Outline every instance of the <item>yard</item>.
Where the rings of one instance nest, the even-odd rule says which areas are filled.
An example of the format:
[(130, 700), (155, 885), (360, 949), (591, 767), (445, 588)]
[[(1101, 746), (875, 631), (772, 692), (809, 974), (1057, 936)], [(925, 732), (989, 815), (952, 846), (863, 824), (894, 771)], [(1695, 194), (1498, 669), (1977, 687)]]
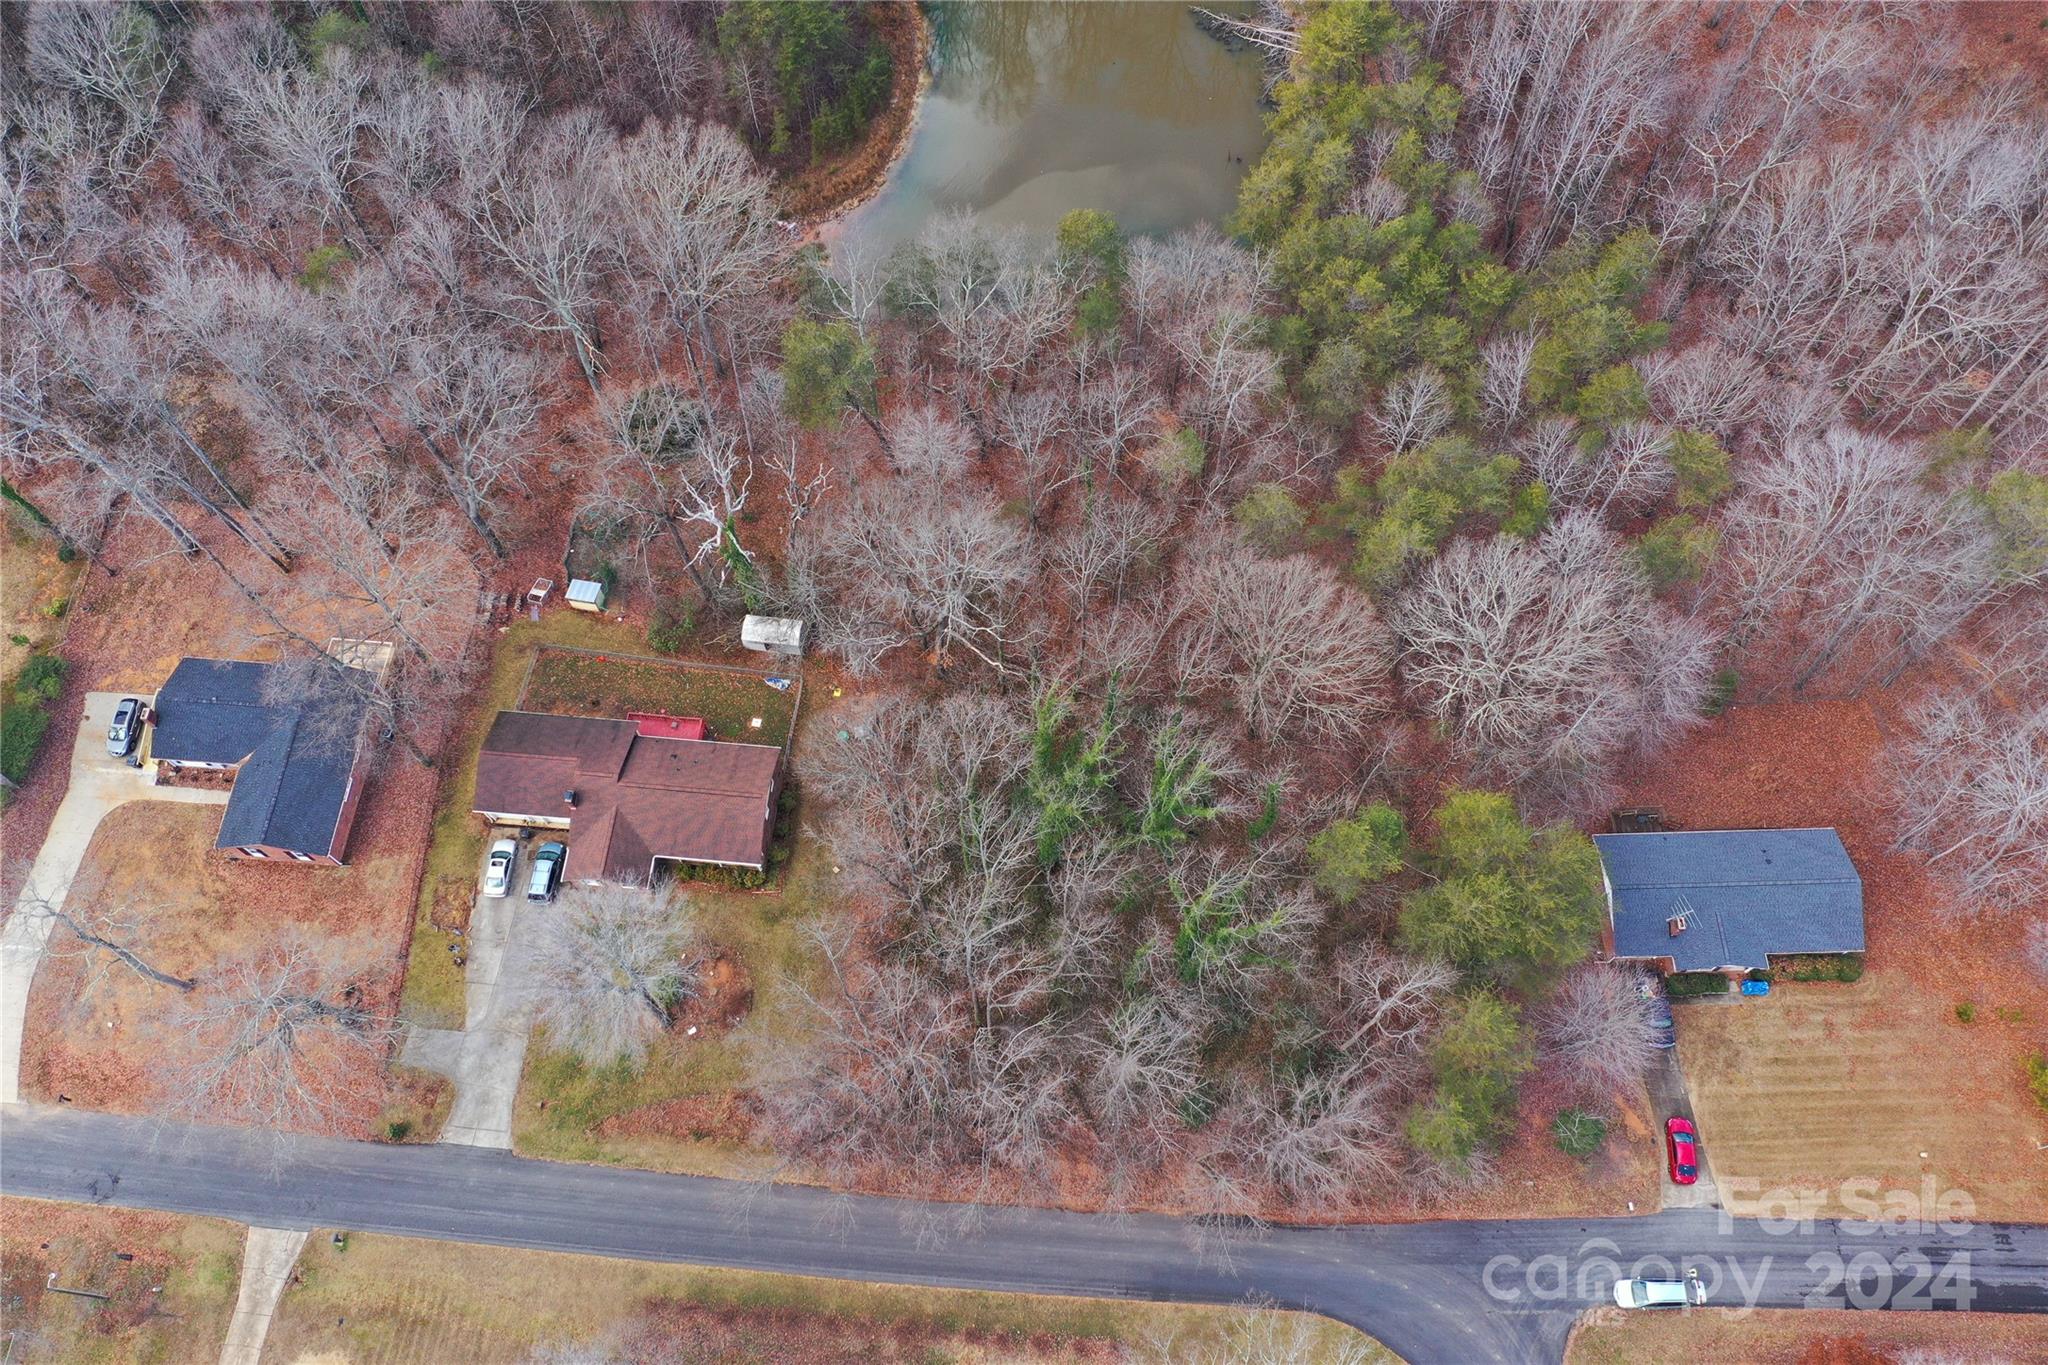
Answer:
[(761, 672), (544, 647), (537, 652), (517, 709), (557, 714), (618, 718), (636, 710), (704, 718), (714, 740), (782, 745), (789, 736), (796, 708), (797, 688), (781, 691), (767, 684)]
[[(396, 984), (396, 951), (411, 866), (402, 854), (378, 852), (374, 791), (346, 869), (316, 869), (231, 862), (212, 848), (221, 807), (146, 801), (119, 806), (102, 820), (86, 853), (68, 903), (74, 912), (89, 903), (120, 907), (137, 925), (126, 940), (160, 971), (202, 980), (228, 958), (298, 927), (357, 966), (369, 1000), (388, 999)], [(134, 1112), (160, 1111), (168, 1101), (166, 1063), (179, 1057), (174, 990), (116, 966), (86, 989), (94, 964), (70, 951), (72, 941), (60, 927), (31, 989), (23, 1058), (23, 1087), (31, 1098), (52, 1102), (61, 1094), (84, 1106)], [(362, 1088), (364, 1107), (352, 1136), (386, 1135), (385, 1124), (400, 1120), (423, 1128), (440, 1102), (436, 1086), (419, 1077), (402, 1075)]]
[(47, 533), (23, 528), (24, 514), (9, 506), (0, 524), (0, 617), (4, 617), (6, 640), (0, 647), (0, 685), (15, 679), (31, 652), (50, 647), (62, 633), (64, 618), (85, 563), (82, 557), (66, 562), (59, 558), (57, 542)]
[(1847, 1310), (1705, 1310), (1678, 1312), (1630, 1312), (1610, 1308), (1597, 1310), (1582, 1320), (1566, 1354), (1567, 1365), (1636, 1365), (1640, 1362), (1711, 1360), (1736, 1365), (1880, 1365), (1913, 1352), (1930, 1361), (2035, 1361), (2048, 1359), (2048, 1318), (2018, 1314), (1915, 1312), (1863, 1312)]
[(243, 1229), (219, 1220), (5, 1197), (0, 1204), (0, 1359), (12, 1361), (61, 1361), (76, 1365), (212, 1360), (220, 1353), (237, 1290)]
[(1803, 1189), (1822, 1192), (1824, 1212), (1845, 1212), (1838, 1187), (1845, 1180), (1875, 1181), (1879, 1190), (1917, 1194), (1928, 1176), (1937, 1190), (1966, 1192), (1980, 1217), (2048, 1218), (2048, 1191), (2035, 1144), (2048, 1140), (2041, 1111), (2015, 1082), (2020, 1028), (1997, 1019), (1989, 1009), (1968, 1025), (1957, 1020), (1954, 1004), (1879, 966), (1855, 984), (1779, 984), (1770, 997), (1677, 1006), (1680, 1053), (1715, 1176), (1732, 1209), (1751, 1211), (1774, 1190)]
[(537, 1032), (530, 1044), (514, 1122), (514, 1144), (523, 1154), (561, 1159), (599, 1161), (711, 1175), (756, 1175), (769, 1159), (749, 1142), (749, 1058), (791, 1022), (780, 998), (790, 980), (807, 981), (817, 969), (814, 954), (800, 933), (801, 924), (824, 907), (830, 883), (826, 849), (803, 838), (780, 886), (759, 892), (689, 889), (709, 955), (722, 960), (719, 1018), (702, 1020), (695, 1038), (678, 1025), (657, 1041), (640, 1071), (586, 1068), (570, 1055), (549, 1051), (545, 1034)]
[[(266, 1358), (281, 1360), (372, 1360), (400, 1365), (461, 1359), (467, 1365), (510, 1365), (541, 1344), (602, 1342), (636, 1358), (810, 1362), (1077, 1362), (1127, 1359), (1124, 1344), (1139, 1350), (1171, 1339), (1171, 1359), (1194, 1358), (1268, 1324), (1238, 1310), (897, 1287), (354, 1234), (340, 1251), (324, 1231), (314, 1235), (300, 1261), (301, 1280), (287, 1288), (270, 1328)], [(1287, 1318), (1280, 1326), (1303, 1331), (1301, 1358), (1327, 1358), (1343, 1343), (1369, 1346), (1369, 1339), (1327, 1320)]]
[[(463, 976), (448, 950), (455, 931), (465, 929), (487, 839), (482, 824), (472, 813), (478, 751), (498, 711), (522, 707), (560, 713), (623, 716), (625, 709), (661, 709), (704, 717), (717, 738), (752, 737), (778, 745), (789, 730), (797, 692), (781, 693), (759, 681), (760, 675), (648, 660), (645, 634), (638, 626), (595, 615), (560, 608), (504, 626), (470, 710), (448, 740), (426, 865), (419, 890), (401, 1013), (420, 1027), (461, 1028), (465, 1013)], [(693, 653), (725, 655), (724, 662), (758, 657), (705, 640), (692, 641)], [(756, 714), (764, 721), (758, 732), (746, 724)]]
[(1868, 700), (1736, 707), (1648, 769), (1625, 793), (1624, 803), (1661, 806), (1681, 828), (1838, 827), (1864, 882), (1868, 946), (1866, 975), (1856, 984), (1782, 982), (1767, 997), (1679, 1005), (1677, 1033), (1709, 1160), (1727, 1195), (1730, 1179), (1835, 1192), (1822, 1207), (1840, 1211), (1839, 1186), (1846, 1180), (1877, 1181), (1881, 1189), (1918, 1192), (1924, 1178), (1971, 1195), (1978, 1218), (2048, 1219), (2048, 1189), (2036, 1144), (2048, 1140), (2048, 1117), (2027, 1093), (2024, 1059), (2048, 1026), (2048, 989), (2018, 966), (2021, 915), (1959, 913), (1914, 857), (1893, 852), (1877, 767), (1884, 735), (1910, 694), (1911, 679), (1897, 693)]

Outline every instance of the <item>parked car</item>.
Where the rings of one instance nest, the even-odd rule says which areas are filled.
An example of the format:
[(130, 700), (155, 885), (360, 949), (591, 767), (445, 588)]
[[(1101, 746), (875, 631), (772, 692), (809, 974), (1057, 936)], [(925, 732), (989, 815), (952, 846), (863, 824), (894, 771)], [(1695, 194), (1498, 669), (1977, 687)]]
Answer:
[(108, 753), (113, 758), (126, 758), (133, 752), (141, 736), (143, 717), (143, 704), (139, 698), (125, 697), (117, 705), (108, 734)]
[(1698, 1134), (1692, 1122), (1682, 1117), (1673, 1116), (1666, 1123), (1668, 1163), (1670, 1178), (1676, 1185), (1691, 1185), (1696, 1183), (1698, 1176)]
[(1634, 1279), (1617, 1281), (1613, 1289), (1615, 1304), (1626, 1309), (1695, 1306), (1705, 1305), (1706, 1300), (1704, 1286), (1696, 1277), (1689, 1276), (1684, 1280), (1656, 1280)]
[(534, 854), (526, 898), (533, 902), (548, 902), (554, 899), (567, 849), (561, 842), (551, 841), (541, 844)]
[(497, 840), (491, 847), (487, 861), (482, 887), (482, 895), (491, 898), (502, 898), (508, 895), (516, 859), (517, 843), (510, 838)]

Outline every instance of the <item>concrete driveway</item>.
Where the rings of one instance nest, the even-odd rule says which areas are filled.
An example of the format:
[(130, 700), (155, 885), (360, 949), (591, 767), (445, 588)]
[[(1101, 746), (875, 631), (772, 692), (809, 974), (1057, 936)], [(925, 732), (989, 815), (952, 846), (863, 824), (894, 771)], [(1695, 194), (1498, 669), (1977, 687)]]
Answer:
[(32, 910), (39, 903), (62, 907), (93, 835), (108, 811), (139, 799), (225, 805), (228, 791), (155, 786), (153, 766), (139, 769), (107, 754), (106, 735), (123, 692), (86, 693), (83, 717), (74, 742), (65, 794), (0, 937), (0, 1103), (18, 1102), (21, 1051), (28, 994), (54, 921)]
[[(524, 977), (525, 957), (514, 934), (527, 907), (524, 892), (534, 842), (520, 840), (513, 868), (510, 894), (498, 899), (481, 895), (481, 865), (465, 946), (466, 1017), (464, 1030), (412, 1030), (399, 1059), (404, 1063), (449, 1077), (457, 1088), (440, 1142), (510, 1150), (512, 1117), (533, 1017)], [(493, 830), (491, 842), (512, 832)]]

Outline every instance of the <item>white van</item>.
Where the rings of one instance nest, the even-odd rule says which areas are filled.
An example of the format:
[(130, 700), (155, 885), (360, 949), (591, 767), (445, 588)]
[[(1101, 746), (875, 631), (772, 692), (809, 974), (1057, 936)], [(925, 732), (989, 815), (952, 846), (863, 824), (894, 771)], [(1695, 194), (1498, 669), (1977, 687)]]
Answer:
[(1658, 1280), (1632, 1279), (1617, 1281), (1613, 1291), (1615, 1303), (1625, 1309), (1696, 1306), (1705, 1305), (1706, 1295), (1702, 1284), (1696, 1277), (1683, 1280)]

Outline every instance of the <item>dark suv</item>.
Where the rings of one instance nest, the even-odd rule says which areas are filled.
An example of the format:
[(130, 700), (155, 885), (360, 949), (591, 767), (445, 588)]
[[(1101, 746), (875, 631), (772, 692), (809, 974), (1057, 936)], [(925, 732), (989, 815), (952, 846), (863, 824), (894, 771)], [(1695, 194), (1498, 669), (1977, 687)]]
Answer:
[(560, 880), (563, 861), (566, 854), (566, 846), (560, 842), (550, 841), (540, 845), (533, 855), (527, 899), (534, 902), (547, 902), (553, 899)]
[(138, 698), (128, 697), (118, 703), (108, 734), (108, 753), (113, 758), (126, 758), (134, 751), (141, 736), (143, 720), (143, 704)]

